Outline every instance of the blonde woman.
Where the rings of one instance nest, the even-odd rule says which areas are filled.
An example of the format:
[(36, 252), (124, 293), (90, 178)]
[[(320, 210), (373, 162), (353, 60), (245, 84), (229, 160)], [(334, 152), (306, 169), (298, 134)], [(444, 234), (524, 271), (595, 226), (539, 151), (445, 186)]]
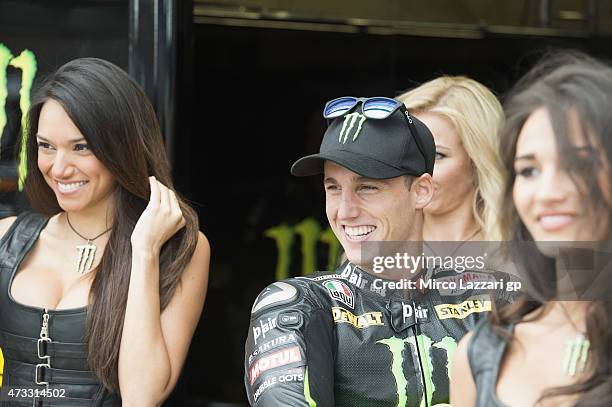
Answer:
[(495, 241), (500, 240), (500, 231), (498, 223), (498, 200), (501, 195), (502, 175), (502, 166), (498, 151), (497, 134), (503, 122), (503, 114), (501, 106), (494, 94), (482, 84), (463, 76), (442, 76), (396, 97), (405, 104), (409, 111), (428, 126), (434, 137), (437, 151), (433, 178), (435, 190), (433, 201), (424, 209), (424, 241), (467, 241), (482, 240)]

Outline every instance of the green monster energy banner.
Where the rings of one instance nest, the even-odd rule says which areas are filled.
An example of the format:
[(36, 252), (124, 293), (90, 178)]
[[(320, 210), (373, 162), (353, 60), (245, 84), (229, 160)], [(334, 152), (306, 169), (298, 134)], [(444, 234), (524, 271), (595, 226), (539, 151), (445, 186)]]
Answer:
[(6, 100), (8, 95), (7, 72), (8, 65), (21, 70), (21, 85), (19, 93), (20, 97), (20, 108), (22, 115), (21, 123), (22, 131), (22, 137), (21, 148), (19, 156), (19, 190), (23, 190), (23, 185), (26, 173), (26, 145), (25, 141), (26, 133), (26, 116), (30, 106), (30, 95), (37, 69), (36, 59), (33, 53), (28, 50), (23, 50), (18, 56), (14, 56), (8, 48), (4, 44), (0, 43), (0, 143), (5, 126), (7, 125)]
[(296, 236), (300, 238), (301, 244), (302, 268), (301, 266), (302, 275), (307, 275), (319, 269), (316, 262), (317, 256), (317, 247), (318, 243), (322, 243), (328, 247), (328, 259), (326, 267), (327, 270), (334, 270), (340, 251), (340, 245), (330, 227), (323, 230), (317, 221), (312, 218), (307, 218), (293, 226), (282, 224), (268, 229), (264, 232), (264, 236), (275, 240), (278, 253), (275, 280), (279, 281), (290, 277), (290, 268), (292, 261), (292, 249)]

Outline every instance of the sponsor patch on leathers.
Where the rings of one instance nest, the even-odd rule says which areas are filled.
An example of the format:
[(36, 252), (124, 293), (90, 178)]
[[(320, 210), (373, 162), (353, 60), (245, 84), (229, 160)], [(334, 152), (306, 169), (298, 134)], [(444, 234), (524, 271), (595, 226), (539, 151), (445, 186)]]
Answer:
[(270, 307), (287, 303), (297, 298), (298, 294), (296, 288), (289, 284), (284, 282), (275, 282), (264, 289), (256, 299), (252, 308), (252, 314), (258, 313), (260, 311)]

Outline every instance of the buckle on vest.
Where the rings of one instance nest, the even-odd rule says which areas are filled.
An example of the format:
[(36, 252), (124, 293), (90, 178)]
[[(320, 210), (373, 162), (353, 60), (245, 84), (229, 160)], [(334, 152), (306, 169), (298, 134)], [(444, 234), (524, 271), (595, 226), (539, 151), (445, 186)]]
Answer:
[(43, 343), (46, 342), (50, 343), (52, 342), (50, 338), (39, 338), (37, 342), (37, 346), (38, 358), (42, 359), (49, 358), (51, 357), (45, 353), (43, 347)]
[(49, 382), (43, 380), (42, 375), (39, 375), (39, 372), (41, 372), (41, 368), (47, 368), (47, 369), (51, 368), (50, 363), (40, 363), (42, 364), (37, 364), (35, 370), (35, 383), (38, 385), (43, 385), (49, 388)]

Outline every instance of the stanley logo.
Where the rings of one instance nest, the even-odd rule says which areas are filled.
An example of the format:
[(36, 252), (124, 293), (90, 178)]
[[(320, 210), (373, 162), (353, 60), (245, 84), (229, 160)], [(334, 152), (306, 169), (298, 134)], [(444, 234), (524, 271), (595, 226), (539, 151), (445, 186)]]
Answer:
[(357, 139), (362, 129), (363, 124), (367, 118), (363, 114), (357, 113), (351, 113), (344, 116), (344, 121), (340, 132), (339, 139), (340, 143), (344, 144), (348, 141), (348, 137), (353, 131), (352, 139), (353, 143)]
[(333, 307), (332, 310), (333, 318), (335, 323), (346, 323), (350, 324), (359, 329), (368, 328), (366, 327), (377, 325), (384, 325), (381, 312), (371, 312), (365, 313), (361, 315), (355, 315), (349, 311), (343, 308), (339, 307)]
[(489, 295), (481, 295), (472, 297), (465, 301), (459, 304), (442, 304), (434, 306), (440, 320), (453, 318), (456, 319), (463, 319), (469, 315), (476, 313), (487, 312), (492, 310), (491, 301)]

